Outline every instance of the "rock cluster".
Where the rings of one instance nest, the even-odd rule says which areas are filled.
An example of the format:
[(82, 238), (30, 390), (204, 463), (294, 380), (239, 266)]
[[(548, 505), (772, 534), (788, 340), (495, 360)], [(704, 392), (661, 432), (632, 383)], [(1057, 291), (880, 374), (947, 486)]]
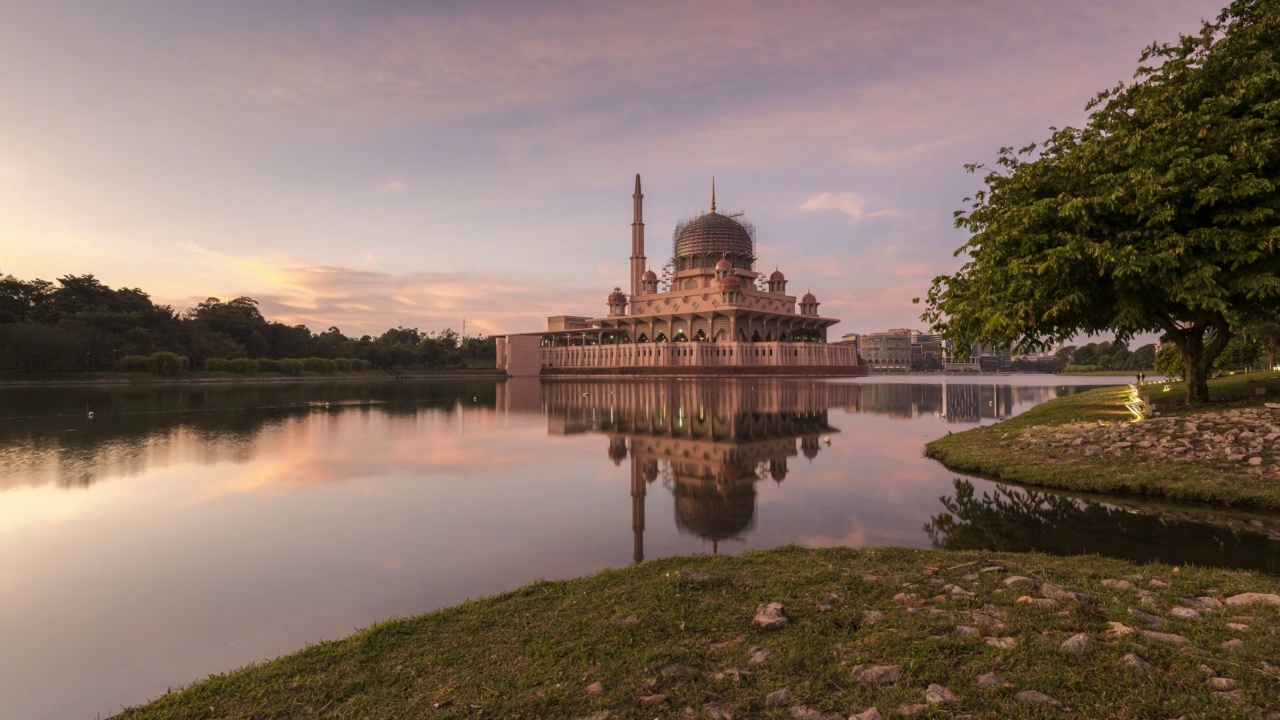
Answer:
[(1070, 424), (1058, 426), (1048, 433), (1025, 432), (1016, 438), (1006, 438), (1006, 443), (1087, 455), (1103, 454), (1150, 461), (1183, 460), (1239, 467), (1253, 472), (1280, 475), (1280, 408), (1261, 407), (1228, 410), (1183, 417), (1153, 418), (1140, 422), (1119, 422), (1107, 424)]

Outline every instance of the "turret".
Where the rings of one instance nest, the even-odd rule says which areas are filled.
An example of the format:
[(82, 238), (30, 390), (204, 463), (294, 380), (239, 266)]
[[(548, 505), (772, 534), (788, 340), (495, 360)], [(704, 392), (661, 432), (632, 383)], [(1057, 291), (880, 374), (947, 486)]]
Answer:
[(642, 204), (643, 198), (640, 175), (636, 173), (633, 197), (632, 250), (631, 263), (631, 293), (633, 297), (644, 291), (642, 277), (645, 271), (646, 261), (644, 245), (644, 226), (642, 214)]

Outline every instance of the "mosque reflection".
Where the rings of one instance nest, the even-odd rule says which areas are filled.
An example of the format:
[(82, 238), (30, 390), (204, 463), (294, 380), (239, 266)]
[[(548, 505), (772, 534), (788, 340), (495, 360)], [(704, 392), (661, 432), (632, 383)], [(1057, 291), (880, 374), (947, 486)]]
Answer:
[(546, 414), (549, 434), (599, 433), (605, 436), (607, 456), (617, 465), (629, 462), (635, 563), (644, 559), (643, 535), (649, 486), (659, 482), (673, 494), (676, 528), (710, 542), (715, 553), (721, 541), (739, 538), (751, 530), (755, 523), (757, 482), (783, 482), (788, 474), (788, 464), (800, 455), (812, 462), (839, 429), (829, 425), (828, 408), (845, 405), (858, 396), (858, 386), (765, 379), (753, 381), (698, 381), (659, 380), (622, 383), (584, 382), (535, 383), (523, 386), (516, 380), (499, 392), (499, 402), (512, 410), (538, 410)]

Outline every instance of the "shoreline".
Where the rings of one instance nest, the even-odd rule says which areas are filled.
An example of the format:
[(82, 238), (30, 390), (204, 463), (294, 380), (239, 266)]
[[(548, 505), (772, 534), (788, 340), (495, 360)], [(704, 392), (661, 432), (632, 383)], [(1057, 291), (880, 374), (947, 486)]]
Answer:
[(415, 373), (396, 375), (381, 372), (330, 374), (316, 374), (295, 376), (285, 375), (244, 375), (226, 374), (210, 375), (206, 374), (172, 377), (144, 374), (118, 373), (127, 377), (110, 377), (6, 379), (0, 378), (0, 389), (35, 387), (90, 387), (94, 386), (111, 387), (124, 386), (213, 384), (234, 385), (304, 383), (313, 382), (397, 381), (476, 379), (506, 380), (506, 373), (494, 370), (464, 370)]
[(1185, 407), (1176, 393), (1178, 386), (1154, 384), (1143, 387), (1142, 395), (1157, 412), (1137, 422), (1129, 406), (1137, 406), (1130, 386), (1100, 388), (1047, 401), (1011, 419), (938, 438), (925, 445), (925, 455), (954, 471), (1026, 487), (1041, 487), (1124, 497), (1144, 497), (1268, 511), (1280, 509), (1280, 404), (1267, 401), (1280, 397), (1280, 373), (1270, 372), (1217, 378), (1209, 384), (1214, 403)]
[(123, 720), (273, 717), (556, 717), (586, 720), (663, 717), (760, 717), (814, 720), (968, 716), (985, 718), (1114, 717), (1118, 706), (1134, 717), (1280, 717), (1280, 699), (1274, 691), (1280, 642), (1280, 578), (1253, 573), (1130, 562), (1100, 557), (889, 548), (805, 549), (789, 546), (735, 556), (668, 557), (573, 580), (547, 581), (413, 617), (382, 622), (342, 639), (320, 642), (294, 653), (199, 681), (117, 715)]

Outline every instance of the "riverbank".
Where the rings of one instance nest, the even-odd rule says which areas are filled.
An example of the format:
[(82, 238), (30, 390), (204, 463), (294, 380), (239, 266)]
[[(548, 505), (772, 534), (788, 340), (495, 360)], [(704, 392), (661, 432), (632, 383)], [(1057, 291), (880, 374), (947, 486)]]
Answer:
[(1104, 388), (1052, 400), (1007, 421), (943, 437), (927, 444), (925, 454), (953, 470), (1020, 484), (1088, 492), (1142, 496), (1280, 511), (1280, 407), (1271, 408), (1280, 398), (1280, 372), (1230, 376), (1210, 381), (1212, 404), (1188, 406), (1183, 401), (1179, 384), (1152, 384), (1142, 390), (1159, 415), (1136, 423), (1126, 404), (1134, 400), (1129, 386)]
[(361, 717), (735, 718), (760, 717), (806, 719), (918, 717), (1279, 717), (1280, 578), (1192, 567), (1144, 566), (1103, 558), (889, 549), (804, 549), (788, 547), (736, 557), (701, 556), (664, 559), (571, 581), (545, 582), (416, 617), (379, 624), (342, 640), (320, 643), (288, 656), (202, 681), (119, 715), (125, 719)]
[(394, 380), (441, 379), (503, 379), (507, 377), (504, 371), (489, 369), (416, 370), (410, 371), (364, 371), (321, 373), (307, 372), (297, 375), (274, 372), (255, 373), (205, 372), (191, 372), (176, 376), (167, 376), (150, 373), (118, 373), (114, 372), (49, 374), (7, 374), (0, 377), (0, 388), (44, 386), (107, 386), (140, 385), (217, 384), (241, 384)]

